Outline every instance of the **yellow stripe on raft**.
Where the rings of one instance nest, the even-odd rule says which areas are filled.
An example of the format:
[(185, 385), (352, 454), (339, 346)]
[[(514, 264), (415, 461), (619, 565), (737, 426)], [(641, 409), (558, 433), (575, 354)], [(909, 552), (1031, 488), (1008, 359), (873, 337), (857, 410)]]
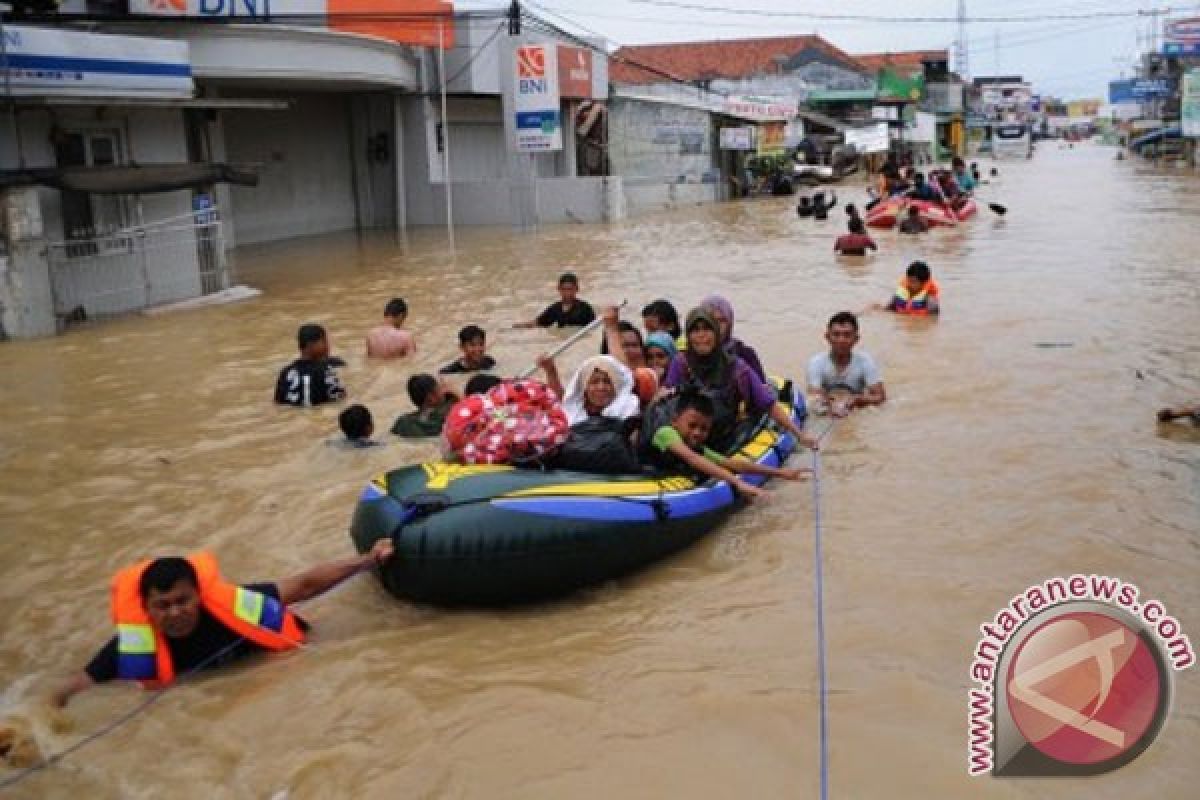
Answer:
[(507, 498), (549, 496), (601, 496), (605, 497), (643, 495), (682, 491), (694, 488), (694, 482), (684, 477), (674, 477), (659, 480), (625, 481), (608, 481), (573, 483), (536, 487), (515, 491), (502, 496)]
[(422, 465), (427, 477), (426, 489), (447, 489), (450, 483), (462, 478), (511, 471), (516, 468), (508, 465), (466, 465), (447, 463), (426, 463)]

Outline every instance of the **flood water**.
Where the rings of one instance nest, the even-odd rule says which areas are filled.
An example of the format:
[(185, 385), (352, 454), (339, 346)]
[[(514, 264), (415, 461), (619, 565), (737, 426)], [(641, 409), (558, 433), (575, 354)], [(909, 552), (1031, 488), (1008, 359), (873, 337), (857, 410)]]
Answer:
[[(756, 345), (770, 371), (799, 377), (832, 312), (886, 299), (909, 260), (925, 258), (942, 286), (944, 312), (939, 322), (865, 316), (862, 346), (882, 364), (890, 402), (839, 424), (825, 442), (822, 488), (833, 798), (958, 798), (1195, 797), (1200, 774), (1200, 680), (1194, 670), (1177, 675), (1173, 715), (1152, 749), (1122, 770), (1091, 780), (977, 780), (966, 777), (966, 689), (978, 628), (1027, 585), (1076, 572), (1121, 576), (1164, 604), (1200, 644), (1200, 432), (1154, 424), (1156, 409), (1200, 399), (1200, 296), (1197, 266), (1200, 178), (1116, 161), (1108, 148), (1046, 144), (1031, 163), (1001, 163), (1002, 177), (981, 194), (1010, 210), (917, 238), (882, 233), (880, 255), (838, 263), (830, 251), (842, 212), (824, 223), (798, 219), (784, 198), (650, 214), (622, 225), (550, 227), (533, 236), (502, 230), (460, 230), (456, 258), (446, 252), (440, 230), (419, 233), (405, 255), (386, 241), (337, 237), (240, 253), (240, 279), (266, 291), (260, 299), (220, 308), (98, 325), (48, 341), (0, 344), (0, 566), (1, 713), (31, 718), (45, 750), (58, 751), (135, 706), (145, 695), (130, 686), (94, 689), (71, 702), (72, 731), (52, 732), (34, 700), (58, 678), (83, 665), (109, 634), (106, 585), (115, 570), (146, 555), (212, 548), (235, 581), (269, 580), (352, 551), (346, 530), (359, 489), (375, 473), (432, 456), (433, 446), (398, 442), (385, 431), (407, 406), (405, 380), (453, 357), (460, 325), (482, 323), (501, 368), (517, 372), (556, 340), (553, 332), (508, 330), (552, 299), (557, 272), (578, 271), (589, 301), (673, 299), (682, 310), (711, 290), (733, 299), (740, 336)], [(12, 790), (15, 797), (262, 797), (639, 798), (816, 797), (818, 767), (812, 485), (779, 483), (772, 503), (749, 509), (690, 551), (642, 574), (553, 604), (514, 612), (446, 612), (400, 604), (365, 575), (302, 608), (317, 630), (307, 651), (213, 674), (175, 689), (130, 723)], [(284, 410), (270, 404), (276, 371), (294, 356), (294, 328), (309, 320), (327, 326), (353, 400), (369, 405), (387, 447), (358, 452), (331, 447), (338, 409)], [(407, 297), (421, 352), (410, 363), (368, 364), (361, 341), (391, 295)], [(840, 189), (841, 200), (865, 200), (859, 180)], [(593, 350), (581, 344), (565, 358), (568, 368)]]

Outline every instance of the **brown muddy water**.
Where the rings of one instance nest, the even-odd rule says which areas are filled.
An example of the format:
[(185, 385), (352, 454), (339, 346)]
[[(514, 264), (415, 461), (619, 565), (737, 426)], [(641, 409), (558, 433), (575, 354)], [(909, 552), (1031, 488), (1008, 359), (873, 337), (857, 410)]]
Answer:
[[(82, 666), (109, 634), (106, 582), (116, 569), (144, 555), (213, 548), (234, 580), (267, 580), (352, 551), (346, 529), (360, 487), (376, 472), (432, 456), (433, 447), (389, 440), (387, 448), (350, 452), (331, 447), (337, 408), (300, 412), (271, 406), (272, 385), (301, 321), (327, 325), (353, 399), (369, 405), (382, 432), (407, 405), (405, 379), (452, 357), (458, 326), (480, 322), (503, 369), (518, 371), (556, 340), (553, 333), (507, 329), (551, 300), (558, 271), (577, 270), (590, 301), (673, 299), (682, 310), (711, 290), (733, 298), (740, 331), (773, 371), (799, 377), (832, 312), (885, 299), (909, 260), (925, 258), (942, 285), (945, 313), (938, 323), (866, 316), (862, 345), (882, 363), (891, 401), (835, 428), (822, 456), (833, 798), (1194, 798), (1200, 781), (1200, 676), (1178, 673), (1173, 714), (1153, 748), (1127, 767), (1094, 780), (973, 780), (966, 775), (966, 694), (978, 627), (1027, 585), (1076, 572), (1118, 575), (1158, 598), (1200, 642), (1200, 433), (1153, 423), (1159, 406), (1200, 399), (1199, 178), (1114, 161), (1111, 149), (1046, 145), (1031, 163), (1001, 163), (1002, 177), (982, 193), (1011, 210), (913, 240), (885, 232), (877, 257), (838, 263), (830, 253), (841, 211), (824, 224), (796, 218), (789, 199), (758, 201), (648, 215), (619, 226), (556, 226), (528, 236), (501, 230), (460, 231), (457, 257), (449, 257), (436, 230), (416, 236), (407, 255), (385, 242), (333, 237), (240, 253), (240, 277), (266, 294), (239, 305), (100, 325), (48, 341), (0, 344), (0, 560), (1, 712), (31, 719), (46, 751), (58, 751), (135, 706), (144, 696), (133, 687), (98, 688), (72, 701), (72, 731), (54, 733), (34, 701), (56, 678)], [(214, 674), (176, 689), (125, 726), (12, 790), (14, 797), (264, 797), (637, 798), (816, 797), (818, 767), (812, 486), (790, 483), (687, 553), (642, 574), (555, 604), (512, 612), (445, 612), (397, 603), (367, 575), (304, 607), (317, 632), (307, 651)], [(410, 363), (368, 364), (361, 341), (391, 294), (406, 296), (421, 352)], [(840, 199), (863, 202), (857, 182)]]

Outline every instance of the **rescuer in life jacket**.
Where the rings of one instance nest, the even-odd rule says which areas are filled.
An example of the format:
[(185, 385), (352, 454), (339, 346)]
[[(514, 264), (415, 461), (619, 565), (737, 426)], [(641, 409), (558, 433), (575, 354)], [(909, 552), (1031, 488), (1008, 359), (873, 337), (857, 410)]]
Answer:
[(328, 562), (278, 582), (235, 585), (221, 579), (215, 557), (208, 553), (143, 561), (118, 572), (111, 585), (111, 614), (117, 632), (80, 673), (74, 674), (52, 693), (50, 703), (62, 708), (72, 696), (97, 684), (114, 680), (136, 680), (147, 688), (163, 688), (185, 673), (221, 666), (253, 652), (290, 650), (303, 645), (309, 625), (289, 610), (288, 606), (318, 596), (348, 578), (391, 559), (394, 550), (390, 539), (381, 539), (367, 554)]

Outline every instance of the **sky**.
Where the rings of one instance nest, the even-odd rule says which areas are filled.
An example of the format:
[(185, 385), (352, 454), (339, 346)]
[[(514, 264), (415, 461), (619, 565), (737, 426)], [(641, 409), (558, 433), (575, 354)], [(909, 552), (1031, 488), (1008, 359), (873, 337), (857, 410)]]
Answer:
[[(797, 13), (954, 18), (958, 9), (955, 0), (906, 0), (900, 3), (881, 0), (603, 0), (521, 0), (524, 7), (576, 33), (601, 34), (616, 45), (776, 36), (816, 33), (849, 53), (951, 48), (958, 36), (954, 21), (835, 21), (786, 16)], [(1109, 80), (1130, 74), (1137, 54), (1147, 47), (1154, 20), (1148, 16), (1060, 20), (1032, 19), (1014, 22), (968, 21), (967, 30), (969, 75), (1020, 74), (1033, 83), (1036, 92), (1068, 99), (1105, 96)], [(1080, 15), (1172, 8), (1171, 18), (1200, 16), (1200, 3), (1106, 0), (966, 0), (968, 17), (1033, 17), (1057, 14)], [(501, 1), (456, 2), (460, 10), (507, 6)], [(672, 3), (725, 9), (717, 13), (677, 7)], [(765, 16), (754, 11), (782, 12), (785, 16)]]

